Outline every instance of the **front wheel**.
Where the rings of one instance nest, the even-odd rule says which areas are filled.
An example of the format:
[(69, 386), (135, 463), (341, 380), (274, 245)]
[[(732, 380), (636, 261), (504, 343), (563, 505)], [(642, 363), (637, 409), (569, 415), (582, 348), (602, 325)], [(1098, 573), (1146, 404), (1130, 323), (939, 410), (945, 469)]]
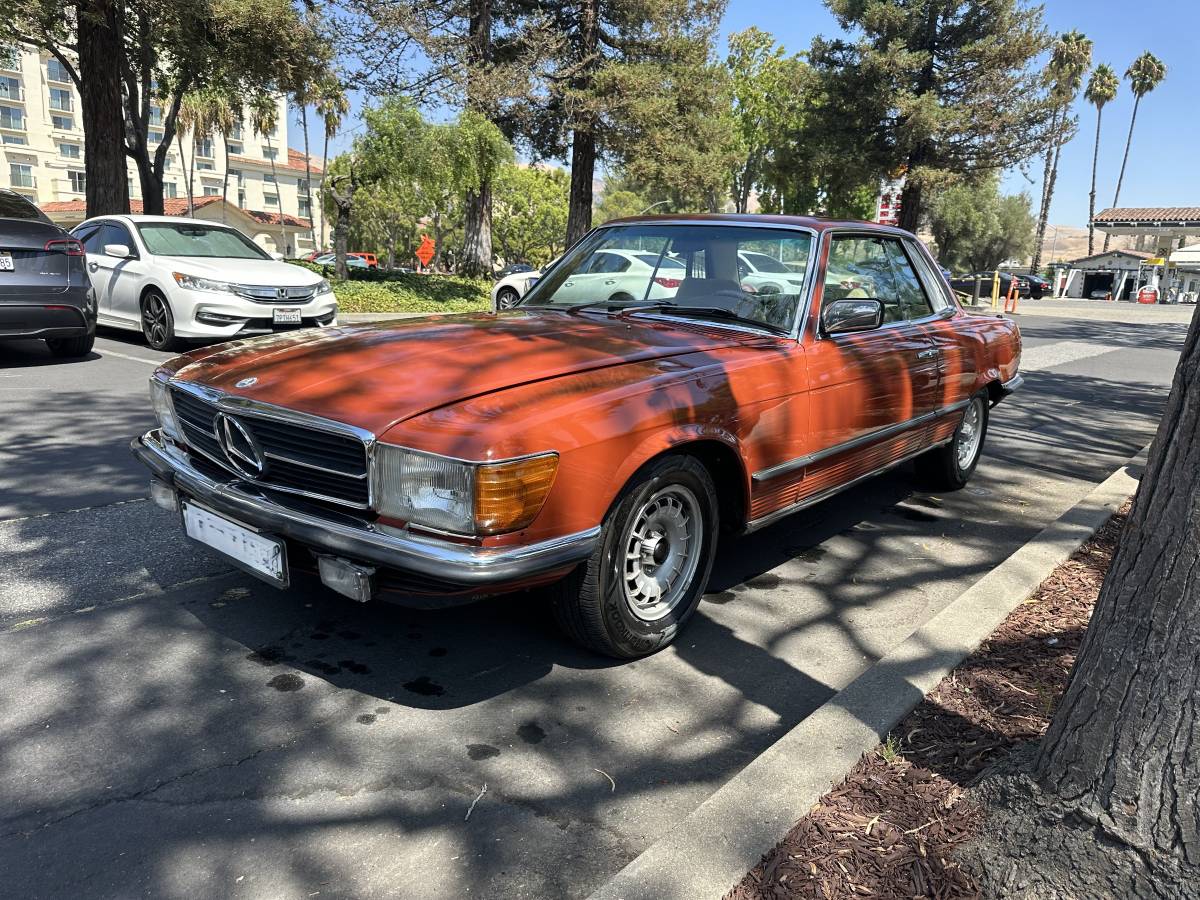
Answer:
[(571, 575), (550, 589), (555, 619), (572, 640), (598, 653), (630, 660), (651, 654), (670, 644), (697, 608), (710, 575), (719, 523), (716, 490), (706, 469), (694, 457), (673, 454), (650, 463), (636, 475), (605, 519), (598, 549)]
[(156, 291), (150, 291), (143, 300), (141, 306), (141, 322), (143, 334), (150, 347), (160, 351), (172, 351), (179, 348), (179, 342), (175, 335), (172, 311), (166, 298)]
[(989, 410), (987, 394), (982, 392), (972, 397), (963, 413), (962, 419), (952, 438), (947, 444), (929, 451), (916, 459), (919, 476), (931, 487), (940, 490), (956, 490), (965, 486), (978, 464), (987, 430)]
[(514, 308), (520, 300), (520, 296), (516, 290), (510, 287), (503, 287), (497, 294), (496, 302), (497, 310), (504, 310)]

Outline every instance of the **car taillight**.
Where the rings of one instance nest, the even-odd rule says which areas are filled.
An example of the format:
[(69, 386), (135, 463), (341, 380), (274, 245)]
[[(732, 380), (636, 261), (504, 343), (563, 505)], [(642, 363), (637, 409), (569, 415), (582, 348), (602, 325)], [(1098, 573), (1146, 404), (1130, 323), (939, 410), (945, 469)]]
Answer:
[(72, 239), (54, 239), (47, 242), (44, 247), (44, 252), (60, 252), (64, 253), (68, 256), (84, 256), (85, 252), (83, 246), (78, 240)]
[(672, 289), (677, 289), (682, 283), (681, 279), (666, 277), (656, 277), (652, 280), (663, 288)]

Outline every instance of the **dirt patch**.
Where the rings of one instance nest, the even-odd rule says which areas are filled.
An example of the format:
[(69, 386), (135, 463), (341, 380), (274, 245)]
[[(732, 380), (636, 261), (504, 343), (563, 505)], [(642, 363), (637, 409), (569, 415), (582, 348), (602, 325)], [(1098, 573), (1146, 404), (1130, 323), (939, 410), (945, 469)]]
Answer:
[(727, 896), (727, 900), (783, 900), (787, 898), (916, 897), (963, 898), (980, 897), (979, 884), (954, 856), (955, 850), (975, 836), (983, 820), (983, 809), (963, 795), (987, 768), (1045, 732), (1066, 682), (1125, 517), (1124, 509), (1041, 584), (1032, 597), (1012, 612), (975, 653), (950, 674), (898, 725), (886, 744), (865, 755), (842, 783), (825, 795)]

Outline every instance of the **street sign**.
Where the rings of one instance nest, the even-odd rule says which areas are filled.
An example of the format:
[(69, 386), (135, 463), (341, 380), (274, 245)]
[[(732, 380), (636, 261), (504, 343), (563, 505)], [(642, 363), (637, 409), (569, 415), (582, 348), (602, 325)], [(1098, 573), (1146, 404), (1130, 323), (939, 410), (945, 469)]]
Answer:
[(435, 254), (435, 242), (427, 235), (423, 235), (421, 243), (415, 252), (417, 258), (423, 266), (428, 266)]

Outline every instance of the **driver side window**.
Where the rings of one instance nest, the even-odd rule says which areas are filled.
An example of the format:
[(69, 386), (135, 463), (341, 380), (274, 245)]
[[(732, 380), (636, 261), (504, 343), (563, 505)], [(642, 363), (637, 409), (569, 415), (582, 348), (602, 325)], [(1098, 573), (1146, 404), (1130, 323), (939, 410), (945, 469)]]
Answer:
[(824, 305), (839, 299), (875, 298), (882, 303), (884, 311), (883, 323), (901, 321), (905, 318), (885, 238), (855, 235), (835, 236), (832, 240), (824, 284)]

